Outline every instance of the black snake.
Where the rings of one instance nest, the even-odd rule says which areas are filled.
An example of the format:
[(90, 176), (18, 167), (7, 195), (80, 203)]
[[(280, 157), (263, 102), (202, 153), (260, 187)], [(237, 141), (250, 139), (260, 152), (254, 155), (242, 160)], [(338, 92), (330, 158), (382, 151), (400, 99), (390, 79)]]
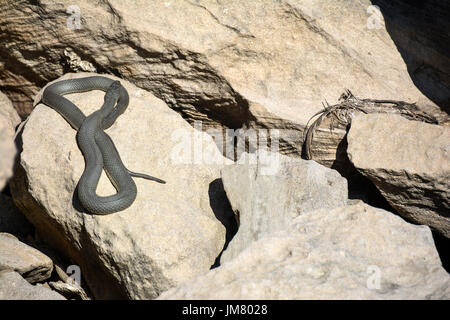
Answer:
[[(143, 174), (130, 171), (125, 167), (112, 140), (104, 131), (111, 126), (114, 122), (127, 108), (129, 101), (129, 97), (125, 88), (117, 81), (100, 76), (89, 77), (59, 81), (48, 86), (43, 92), (42, 101), (62, 115), (73, 128), (78, 131), (77, 138), (79, 146), (85, 159), (85, 169), (78, 183), (78, 198), (85, 209), (94, 214), (104, 215), (124, 210), (134, 202), (137, 194), (137, 188), (131, 176), (138, 177), (165, 183), (163, 180)], [(84, 92), (92, 90), (101, 90), (106, 92), (103, 107), (86, 117), (77, 106), (61, 95)], [(103, 168), (117, 191), (115, 195), (101, 197), (96, 194), (97, 187)]]

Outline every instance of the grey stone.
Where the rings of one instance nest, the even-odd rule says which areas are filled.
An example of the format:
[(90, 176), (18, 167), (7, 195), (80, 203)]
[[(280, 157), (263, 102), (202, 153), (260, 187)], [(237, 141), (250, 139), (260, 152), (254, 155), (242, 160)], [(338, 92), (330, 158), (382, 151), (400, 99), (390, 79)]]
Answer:
[(450, 237), (450, 127), (434, 125), (416, 121), (409, 121), (399, 116), (382, 114), (371, 114), (354, 117), (348, 136), (348, 155), (357, 170), (372, 181), (389, 203), (400, 215), (413, 222), (427, 225), (438, 231), (448, 238)]
[(298, 215), (321, 208), (332, 208), (346, 205), (348, 197), (347, 182), (338, 172), (321, 165), (316, 162), (293, 158), (259, 149), (257, 154), (244, 154), (237, 164), (227, 166), (222, 169), (221, 175), (227, 196), (234, 211), (238, 213), (240, 225), (237, 233), (231, 241), (221, 258), (222, 263), (235, 257), (255, 240), (281, 230), (285, 230)]
[[(336, 102), (346, 87), (357, 96), (378, 99), (395, 99), (418, 103), (420, 107), (433, 113), (439, 111), (435, 104), (417, 89), (410, 77), (407, 67), (384, 24), (383, 15), (374, 11), (370, 0), (352, 1), (344, 0), (284, 1), (262, 0), (217, 2), (206, 0), (184, 1), (133, 1), (113, 0), (98, 3), (42, 0), (38, 2), (1, 2), (0, 16), (5, 31), (0, 42), (0, 52), (17, 71), (27, 67), (27, 76), (12, 70), (0, 70), (0, 84), (10, 87), (9, 95), (23, 117), (32, 111), (31, 101), (44, 83), (42, 79), (56, 79), (69, 69), (73, 72), (88, 71), (113, 73), (154, 94), (191, 121), (201, 119), (206, 127), (240, 127), (244, 124), (254, 128), (278, 128), (281, 132), (281, 150), (287, 154), (300, 155), (303, 129), (309, 118), (322, 108), (322, 101)], [(83, 36), (76, 36), (82, 30)]]
[(13, 173), (13, 166), (16, 153), (16, 147), (14, 143), (15, 127), (20, 123), (20, 119), (11, 102), (6, 95), (0, 92), (0, 192), (4, 188), (7, 182)]
[(9, 270), (0, 271), (0, 300), (65, 300), (65, 298), (58, 293), (53, 291), (46, 287), (39, 285), (32, 285), (22, 278), (19, 273)]
[(443, 268), (434, 244), (430, 229), (426, 226), (419, 226), (407, 223), (402, 218), (384, 210), (371, 207), (361, 202), (357, 204), (331, 209), (323, 209), (307, 212), (297, 217), (288, 229), (256, 240), (235, 258), (197, 278), (162, 294), (158, 299), (341, 299), (450, 299), (450, 276)]
[(6, 233), (0, 233), (0, 270), (13, 270), (17, 272), (29, 282), (32, 283), (46, 281), (50, 276), (53, 269), (53, 263), (51, 259), (36, 249), (27, 245), (27, 244), (21, 242), (15, 237)]
[[(76, 132), (56, 111), (42, 104), (37, 105), (28, 120), (21, 134), (23, 146), (17, 173), (11, 183), (11, 191), (16, 203), (36, 228), (43, 240), (67, 256), (79, 266), (82, 275), (95, 298), (107, 299), (114, 298), (151, 299), (163, 291), (210, 269), (225, 244), (225, 228), (217, 218), (210, 204), (209, 188), (211, 183), (220, 177), (220, 169), (230, 161), (222, 156), (210, 136), (194, 129), (166, 104), (149, 93), (119, 78), (129, 93), (130, 103), (128, 108), (107, 131), (114, 142), (125, 165), (131, 170), (150, 174), (165, 180), (165, 185), (142, 179), (135, 179), (138, 191), (137, 198), (130, 208), (120, 212), (104, 216), (85, 214), (74, 191), (84, 168), (84, 158), (76, 143)], [(68, 96), (82, 111), (88, 114), (98, 109), (103, 103), (104, 93), (100, 91), (87, 92)], [(113, 194), (117, 191), (103, 172), (97, 190), (99, 195)], [(192, 157), (192, 146), (194, 141), (204, 152), (195, 156), (205, 157), (196, 162)], [(62, 79), (95, 75), (90, 73), (66, 74)]]

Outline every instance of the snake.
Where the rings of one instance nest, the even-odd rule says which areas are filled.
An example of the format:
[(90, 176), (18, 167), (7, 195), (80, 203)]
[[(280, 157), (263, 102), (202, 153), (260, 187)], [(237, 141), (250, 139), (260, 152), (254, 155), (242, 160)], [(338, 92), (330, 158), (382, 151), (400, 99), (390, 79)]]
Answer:
[[(85, 160), (85, 167), (76, 187), (79, 201), (86, 211), (96, 215), (105, 215), (125, 210), (132, 205), (137, 196), (137, 187), (132, 177), (137, 177), (155, 181), (161, 183), (165, 183), (165, 181), (149, 175), (128, 170), (123, 163), (117, 150), (112, 140), (105, 132), (126, 109), (129, 103), (129, 96), (127, 91), (120, 82), (103, 76), (92, 76), (88, 77), (57, 81), (49, 85), (44, 89), (41, 100), (46, 105), (58, 112), (77, 132), (77, 142)], [(86, 92), (92, 90), (100, 90), (105, 92), (104, 102), (100, 109), (87, 116), (73, 103), (62, 95)], [(116, 191), (115, 195), (99, 196), (96, 192), (103, 168)]]

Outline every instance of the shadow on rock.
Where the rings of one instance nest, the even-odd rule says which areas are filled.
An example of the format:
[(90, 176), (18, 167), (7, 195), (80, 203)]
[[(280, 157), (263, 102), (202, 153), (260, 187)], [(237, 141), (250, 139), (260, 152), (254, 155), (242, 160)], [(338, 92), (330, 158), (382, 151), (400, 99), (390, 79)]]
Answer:
[(372, 4), (378, 6), (384, 18), (386, 28), (406, 64), (410, 76), (416, 87), (426, 96), (446, 112), (450, 114), (450, 58), (448, 54), (450, 47), (450, 21), (447, 16), (450, 11), (450, 3), (446, 1), (434, 0), (419, 1), (393, 0), (372, 0)]
[(210, 183), (208, 192), (210, 201), (210, 205), (214, 213), (216, 218), (223, 224), (226, 229), (226, 238), (224, 246), (220, 254), (219, 254), (211, 268), (212, 269), (220, 266), (220, 258), (222, 254), (236, 233), (238, 229), (238, 223), (235, 216), (225, 192), (223, 184), (222, 179), (216, 179)]

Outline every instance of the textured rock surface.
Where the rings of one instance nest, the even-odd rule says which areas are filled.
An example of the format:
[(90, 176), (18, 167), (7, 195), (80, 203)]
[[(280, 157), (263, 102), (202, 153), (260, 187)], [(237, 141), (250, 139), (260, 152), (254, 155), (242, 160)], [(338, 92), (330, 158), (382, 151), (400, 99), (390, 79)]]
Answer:
[(257, 240), (234, 259), (186, 284), (163, 293), (158, 299), (450, 299), (450, 276), (442, 267), (434, 245), (432, 235), (428, 227), (409, 224), (401, 218), (383, 210), (360, 203), (351, 206), (313, 211), (301, 215), (294, 220), (289, 230)]
[(448, 51), (450, 44), (450, 21), (447, 17), (450, 10), (450, 1), (430, 0), (417, 2), (402, 0), (372, 0), (373, 4), (379, 6), (385, 20), (386, 28), (397, 47), (407, 65), (409, 74), (417, 87), (427, 96), (438, 104), (450, 114), (450, 58)]
[(12, 235), (5, 233), (0, 233), (0, 270), (13, 270), (17, 272), (30, 283), (41, 282), (47, 280), (50, 276), (53, 269), (53, 263), (51, 259), (44, 254), (37, 250), (20, 241)]
[(10, 127), (14, 129), (20, 122), (20, 118), (12, 103), (6, 95), (2, 92), (0, 92), (0, 119), (9, 122), (10, 126)]
[(15, 127), (20, 123), (20, 119), (11, 102), (6, 95), (0, 92), (0, 192), (4, 187), (8, 180), (12, 175), (13, 164), (16, 153), (16, 148), (14, 142), (14, 137)]
[[(216, 217), (210, 205), (209, 184), (220, 176), (220, 169), (228, 160), (220, 155), (211, 137), (195, 130), (161, 100), (125, 81), (121, 81), (130, 94), (130, 105), (107, 132), (115, 143), (125, 165), (131, 170), (150, 174), (168, 181), (165, 185), (142, 179), (135, 179), (138, 191), (137, 199), (128, 210), (105, 216), (98, 216), (82, 213), (74, 191), (79, 178), (84, 170), (84, 159), (77, 146), (75, 132), (61, 116), (49, 107), (41, 104), (36, 106), (21, 135), (23, 146), (17, 173), (11, 183), (11, 191), (15, 202), (37, 229), (43, 238), (80, 265), (82, 274), (96, 298), (153, 298), (163, 291), (208, 270), (222, 249), (225, 239), (225, 229)], [(71, 99), (86, 115), (102, 106), (104, 93), (99, 90), (86, 93), (69, 95)], [(101, 196), (116, 192), (106, 175), (102, 175), (97, 191)], [(192, 144), (203, 148), (206, 160), (192, 162)], [(93, 74), (78, 74), (77, 78)]]
[(226, 193), (233, 209), (239, 216), (240, 225), (238, 231), (221, 257), (221, 262), (228, 261), (234, 258), (254, 241), (275, 232), (285, 230), (296, 217), (310, 211), (321, 208), (332, 208), (346, 205), (348, 196), (347, 182), (338, 172), (323, 166), (313, 161), (302, 160), (260, 150), (258, 155), (254, 154), (244, 154), (241, 163), (224, 167), (221, 174)]
[(65, 300), (65, 298), (58, 293), (53, 291), (46, 287), (38, 285), (32, 285), (22, 278), (19, 273), (9, 270), (0, 271), (0, 300)]
[(258, 0), (239, 2), (233, 1), (217, 2), (205, 0), (181, 1), (132, 1), (112, 0), (95, 3), (86, 0), (74, 2), (70, 0), (42, 0), (37, 2), (23, 1), (4, 1), (0, 5), (1, 34), (0, 39), (0, 54), (8, 58), (0, 67), (0, 82), (23, 116), (30, 112), (32, 99), (38, 90), (48, 82), (68, 71), (88, 71), (105, 72), (119, 76), (151, 92), (189, 120), (202, 120), (206, 126), (224, 126), (234, 128), (244, 126), (282, 129), (280, 150), (286, 154), (300, 154), (303, 128), (310, 116), (322, 108), (322, 101), (335, 102), (346, 87), (359, 97), (403, 100), (417, 103), (425, 109), (433, 110), (434, 104), (415, 87), (399, 52), (385, 29), (382, 16), (368, 10), (371, 1), (324, 0), (310, 1), (289, 0), (285, 1), (265, 0), (263, 4)]
[(29, 234), (32, 234), (33, 230), (33, 226), (29, 223), (14, 203), (12, 198), (4, 194), (0, 193), (0, 233), (9, 233), (20, 237), (24, 237)]
[(54, 290), (68, 298), (76, 298), (82, 300), (90, 300), (88, 296), (86, 294), (83, 289), (82, 289), (78, 286), (76, 284), (66, 283), (62, 281), (59, 281), (55, 282), (49, 282), (49, 286)]
[(397, 100), (378, 100), (362, 98), (354, 96), (350, 91), (346, 91), (339, 100), (339, 103), (327, 106), (324, 110), (316, 115), (310, 122), (305, 134), (304, 155), (305, 159), (318, 161), (321, 164), (339, 171), (345, 177), (351, 181), (353, 186), (356, 179), (361, 176), (350, 162), (347, 153), (347, 141), (346, 137), (353, 117), (359, 114), (378, 113), (400, 115), (406, 119), (410, 120), (421, 121), (432, 124), (444, 124), (447, 118), (450, 122), (450, 117), (444, 117), (438, 119), (422, 111), (417, 105)]
[(437, 230), (450, 239), (450, 128), (414, 121), (410, 121), (398, 116), (377, 114), (358, 116), (354, 118), (347, 138), (348, 142), (348, 156), (358, 170), (372, 181), (393, 208), (406, 218), (420, 224), (425, 224)]

